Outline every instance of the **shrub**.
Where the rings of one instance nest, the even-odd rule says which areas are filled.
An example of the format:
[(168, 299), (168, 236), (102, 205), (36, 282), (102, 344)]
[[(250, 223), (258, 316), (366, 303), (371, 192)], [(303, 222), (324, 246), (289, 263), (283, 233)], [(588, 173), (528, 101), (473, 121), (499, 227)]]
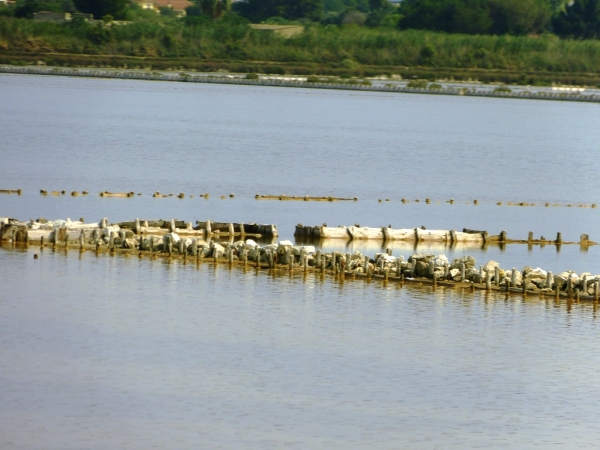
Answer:
[(407, 85), (408, 88), (414, 88), (423, 89), (427, 88), (428, 82), (425, 80), (413, 80), (407, 83)]

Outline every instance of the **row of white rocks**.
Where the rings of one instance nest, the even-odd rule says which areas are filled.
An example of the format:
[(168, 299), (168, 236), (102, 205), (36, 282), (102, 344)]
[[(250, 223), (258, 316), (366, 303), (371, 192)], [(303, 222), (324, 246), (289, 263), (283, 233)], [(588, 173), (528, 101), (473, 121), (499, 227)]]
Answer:
[[(573, 271), (565, 271), (557, 274), (538, 268), (524, 267), (521, 271), (514, 268), (502, 269), (497, 261), (490, 261), (478, 267), (473, 256), (465, 256), (449, 261), (445, 255), (437, 255), (416, 253), (406, 259), (402, 256), (395, 257), (388, 253), (377, 253), (371, 258), (358, 251), (353, 253), (330, 252), (324, 253), (312, 246), (295, 246), (289, 239), (260, 247), (253, 239), (228, 243), (219, 243), (214, 241), (180, 236), (176, 233), (168, 233), (161, 235), (136, 235), (130, 230), (122, 230), (116, 225), (100, 226), (96, 223), (88, 224), (66, 220), (42, 223), (30, 223), (30, 239), (39, 241), (44, 236), (46, 243), (68, 242), (74, 240), (82, 245), (92, 245), (114, 249), (120, 248), (163, 253), (195, 256), (199, 258), (225, 258), (231, 261), (238, 260), (266, 263), (270, 266), (282, 265), (303, 267), (366, 275), (382, 275), (386, 277), (426, 278), (438, 281), (469, 282), (490, 286), (520, 288), (528, 290), (579, 292), (583, 295), (598, 295), (600, 276), (587, 272), (578, 274)], [(8, 220), (0, 219), (3, 224), (10, 224)]]

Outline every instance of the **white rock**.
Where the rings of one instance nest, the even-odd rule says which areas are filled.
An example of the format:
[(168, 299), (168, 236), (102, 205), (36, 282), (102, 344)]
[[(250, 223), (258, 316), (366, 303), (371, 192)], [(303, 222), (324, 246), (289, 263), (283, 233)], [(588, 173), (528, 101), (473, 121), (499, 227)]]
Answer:
[(165, 238), (170, 238), (173, 244), (177, 244), (181, 239), (178, 234), (174, 233), (166, 233), (168, 234), (163, 235), (163, 241), (165, 241)]
[(247, 239), (245, 243), (246, 247), (250, 248), (254, 248), (258, 247), (258, 245), (255, 241), (251, 239)]

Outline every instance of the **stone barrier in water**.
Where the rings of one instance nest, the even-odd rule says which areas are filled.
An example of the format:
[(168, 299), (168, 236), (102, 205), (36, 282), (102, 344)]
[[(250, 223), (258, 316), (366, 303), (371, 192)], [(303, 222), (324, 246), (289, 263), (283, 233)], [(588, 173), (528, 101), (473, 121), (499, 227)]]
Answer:
[(278, 236), (277, 227), (273, 225), (249, 223), (229, 223), (209, 221), (197, 221), (194, 227), (191, 222), (173, 220), (139, 220), (110, 224), (106, 218), (97, 223), (86, 223), (82, 220), (77, 221), (65, 220), (48, 221), (40, 218), (36, 221), (20, 222), (16, 219), (0, 218), (0, 241), (7, 241), (17, 243), (42, 242), (55, 245), (60, 244), (67, 246), (73, 243), (80, 243), (82, 247), (86, 245), (93, 245), (97, 247), (109, 245), (113, 248), (141, 248), (145, 242), (160, 240), (165, 235), (181, 236), (203, 240), (208, 240), (217, 238), (252, 237), (263, 237), (274, 238)]
[(214, 234), (209, 234), (208, 238), (184, 236), (185, 229), (177, 228), (181, 222), (169, 221), (169, 228), (162, 228), (166, 223), (152, 223), (161, 227), (144, 227), (166, 230), (164, 234), (136, 234), (127, 226), (132, 223), (141, 231), (140, 221), (109, 225), (105, 218), (98, 224), (86, 224), (82, 222), (58, 221), (51, 223), (52, 229), (45, 229), (42, 222), (21, 223), (11, 219), (0, 219), (0, 239), (15, 246), (38, 244), (41, 251), (49, 245), (67, 250), (71, 247), (78, 247), (81, 251), (94, 250), (98, 253), (103, 252), (158, 256), (187, 260), (194, 259), (198, 264), (207, 259), (212, 260), (215, 264), (222, 263), (247, 266), (252, 263), (257, 269), (281, 270), (320, 273), (333, 275), (342, 281), (346, 278), (378, 278), (387, 281), (407, 282), (493, 291), (561, 297), (598, 301), (600, 290), (600, 276), (587, 272), (578, 274), (570, 270), (556, 274), (539, 268), (501, 268), (497, 261), (489, 261), (484, 265), (477, 266), (475, 258), (466, 255), (449, 261), (445, 254), (436, 255), (423, 253), (414, 253), (405, 260), (403, 256), (395, 257), (390, 250), (376, 253), (372, 258), (361, 253), (323, 252), (310, 245), (297, 246), (288, 241), (261, 246), (251, 239), (233, 240), (233, 233), (229, 242), (219, 243), (213, 240)]
[(566, 244), (594, 245), (598, 244), (589, 239), (587, 234), (581, 235), (579, 242), (567, 242), (562, 240), (562, 235), (559, 231), (555, 240), (549, 240), (543, 237), (535, 239), (530, 231), (527, 239), (509, 239), (505, 230), (496, 235), (491, 235), (486, 231), (463, 228), (463, 231), (449, 230), (429, 230), (422, 228), (394, 229), (390, 226), (373, 228), (374, 227), (349, 226), (329, 227), (325, 224), (321, 226), (305, 226), (298, 224), (295, 229), (294, 237), (303, 239), (337, 239), (350, 241), (355, 240), (399, 241), (412, 242), (439, 242), (451, 244), (460, 243), (469, 243), (484, 244), (492, 242), (501, 244), (512, 243), (539, 244), (555, 244), (559, 245)]

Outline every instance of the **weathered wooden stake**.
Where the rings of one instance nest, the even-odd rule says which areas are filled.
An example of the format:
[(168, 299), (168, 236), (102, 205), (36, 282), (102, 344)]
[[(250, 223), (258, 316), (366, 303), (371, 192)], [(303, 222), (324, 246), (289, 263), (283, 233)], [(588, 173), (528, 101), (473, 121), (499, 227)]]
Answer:
[(533, 240), (533, 232), (530, 231), (528, 234), (528, 243), (531, 243)]
[(562, 242), (562, 233), (558, 232), (557, 235), (557, 237), (555, 243), (557, 244), (561, 244)]
[(463, 261), (461, 264), (461, 282), (465, 282), (466, 278), (466, 265)]
[(516, 272), (516, 268), (513, 267), (511, 273), (511, 284), (510, 282), (511, 287), (516, 287), (517, 283)]
[(500, 270), (499, 266), (496, 266), (495, 269), (494, 277), (495, 281), (495, 285), (498, 287), (500, 286)]
[(136, 235), (140, 235), (141, 233), (140, 219), (138, 218), (136, 218), (135, 221), (135, 231)]
[(550, 270), (549, 272), (547, 272), (546, 284), (546, 288), (551, 289), (553, 289), (553, 283), (554, 279), (553, 274)]

